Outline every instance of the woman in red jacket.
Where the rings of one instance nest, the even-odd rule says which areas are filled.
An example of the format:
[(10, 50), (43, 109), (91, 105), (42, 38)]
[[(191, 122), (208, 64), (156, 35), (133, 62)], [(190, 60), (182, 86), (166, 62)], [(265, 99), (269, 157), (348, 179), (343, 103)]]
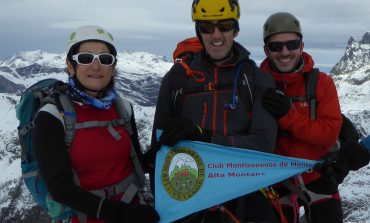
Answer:
[[(72, 217), (72, 223), (85, 222), (92, 223), (105, 222), (112, 223), (135, 222), (142, 223), (157, 222), (159, 217), (154, 208), (143, 203), (138, 192), (133, 193), (132, 199), (127, 199), (127, 187), (138, 188), (137, 178), (135, 174), (136, 165), (130, 156), (133, 146), (140, 156), (140, 150), (136, 126), (133, 114), (131, 118), (132, 134), (121, 125), (98, 126), (91, 126), (87, 128), (77, 128), (72, 142), (69, 148), (65, 142), (65, 124), (56, 106), (52, 104), (46, 104), (38, 113), (36, 118), (33, 142), (41, 176), (45, 181), (48, 189), (53, 199), (58, 202), (73, 209), (79, 215)], [(114, 101), (119, 97), (113, 87), (117, 52), (113, 44), (113, 39), (110, 33), (100, 27), (94, 26), (82, 26), (72, 33), (68, 42), (67, 58), (66, 60), (69, 77), (68, 89), (66, 94), (72, 101), (76, 117), (76, 123), (106, 123), (120, 118)]]
[[(304, 45), (299, 21), (291, 14), (283, 12), (271, 15), (264, 24), (264, 50), (267, 57), (261, 64), (262, 70), (269, 72), (275, 80), (277, 88), (265, 91), (262, 97), (262, 105), (278, 119), (279, 129), (276, 147), (276, 154), (313, 160), (318, 160), (329, 151), (335, 144), (339, 134), (342, 122), (341, 112), (336, 88), (332, 78), (323, 72), (319, 72), (316, 89), (315, 118), (310, 117), (312, 107), (306, 97), (306, 77), (314, 67), (314, 62), (311, 56), (303, 51)], [(343, 214), (337, 186), (331, 184), (317, 172), (305, 173), (290, 181), (307, 197), (308, 203), (305, 207), (307, 218), (313, 222), (338, 223), (343, 221)], [(283, 209), (289, 222), (298, 222), (299, 212), (297, 207), (304, 204), (302, 199), (295, 200), (297, 194), (291, 193), (289, 189), (282, 187), (277, 187), (280, 197), (289, 196), (290, 204)], [(305, 100), (291, 100), (302, 98)]]

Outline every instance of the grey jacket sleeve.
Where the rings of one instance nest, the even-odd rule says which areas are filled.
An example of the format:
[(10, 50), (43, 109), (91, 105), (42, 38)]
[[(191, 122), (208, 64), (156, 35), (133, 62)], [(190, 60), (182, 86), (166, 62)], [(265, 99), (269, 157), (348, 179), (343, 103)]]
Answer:
[[(275, 149), (275, 146), (278, 128), (277, 122), (275, 118), (266, 110), (262, 107), (261, 100), (262, 93), (269, 87), (275, 87), (275, 83), (271, 75), (267, 73), (263, 72), (257, 68), (254, 79), (255, 88), (254, 97), (254, 101), (252, 109), (252, 115), (251, 126), (248, 132), (244, 134), (239, 135), (235, 135), (227, 139), (222, 136), (215, 135), (212, 139), (213, 143), (236, 147), (249, 149), (273, 153)], [(226, 140), (229, 142), (224, 142)]]

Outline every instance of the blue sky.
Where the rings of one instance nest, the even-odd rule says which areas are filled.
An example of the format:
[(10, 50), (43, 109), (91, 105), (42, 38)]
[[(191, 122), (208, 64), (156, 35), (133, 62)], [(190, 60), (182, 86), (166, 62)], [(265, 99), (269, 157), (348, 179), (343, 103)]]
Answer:
[[(144, 51), (160, 55), (171, 56), (177, 42), (183, 39), (194, 35), (194, 25), (191, 20), (190, 11), (192, 0), (109, 0), (105, 1), (97, 0), (17, 0), (7, 1), (3, 0), (1, 4), (0, 13), (0, 60), (21, 51), (40, 50), (53, 53), (64, 53), (66, 49), (66, 40), (72, 30), (81, 25), (94, 24), (102, 26), (109, 30), (115, 38), (119, 50)], [(263, 59), (262, 40), (262, 26), (267, 17), (271, 14), (280, 11), (287, 11), (297, 16), (302, 25), (306, 50), (313, 55), (317, 64), (334, 64), (342, 57), (348, 39), (353, 36), (359, 41), (365, 32), (370, 31), (370, 1), (358, 0), (312, 0), (308, 1), (286, 0), (279, 1), (273, 0), (239, 0), (241, 6), (240, 33), (236, 40), (241, 43), (252, 52), (252, 58), (259, 60)]]

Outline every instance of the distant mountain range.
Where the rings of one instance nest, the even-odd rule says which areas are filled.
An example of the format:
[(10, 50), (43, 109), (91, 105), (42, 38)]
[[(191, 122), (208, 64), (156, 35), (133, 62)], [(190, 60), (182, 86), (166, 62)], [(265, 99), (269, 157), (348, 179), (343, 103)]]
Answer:
[[(8, 223), (13, 222), (47, 222), (47, 218), (33, 202), (20, 177), (20, 151), (16, 130), (18, 123), (15, 116), (15, 105), (19, 100), (21, 93), (28, 87), (39, 80), (52, 77), (66, 81), (67, 77), (65, 70), (65, 55), (54, 54), (38, 51), (22, 52), (0, 61), (0, 174), (0, 222)], [(149, 144), (157, 94), (163, 75), (169, 70), (173, 63), (167, 58), (143, 52), (120, 52), (118, 56), (117, 73), (115, 83), (119, 93), (133, 102), (141, 141), (145, 149)], [(370, 134), (370, 108), (369, 104), (370, 86), (370, 33), (366, 33), (361, 41), (357, 41), (352, 36), (349, 40), (347, 47), (341, 60), (334, 66), (330, 72), (337, 86), (343, 112), (353, 120), (363, 136)], [(346, 218), (346, 222), (370, 222), (370, 203), (368, 190), (362, 190), (370, 185), (370, 167), (368, 166), (346, 178), (345, 182), (341, 187)]]

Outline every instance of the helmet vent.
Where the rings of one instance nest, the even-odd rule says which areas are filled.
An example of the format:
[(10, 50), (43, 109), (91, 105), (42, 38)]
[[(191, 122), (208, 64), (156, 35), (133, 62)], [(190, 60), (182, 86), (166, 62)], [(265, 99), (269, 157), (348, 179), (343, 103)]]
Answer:
[(223, 8), (220, 9), (220, 12), (224, 12), (225, 10), (224, 6)]
[(206, 11), (203, 7), (202, 9), (202, 12), (205, 13), (206, 13)]

